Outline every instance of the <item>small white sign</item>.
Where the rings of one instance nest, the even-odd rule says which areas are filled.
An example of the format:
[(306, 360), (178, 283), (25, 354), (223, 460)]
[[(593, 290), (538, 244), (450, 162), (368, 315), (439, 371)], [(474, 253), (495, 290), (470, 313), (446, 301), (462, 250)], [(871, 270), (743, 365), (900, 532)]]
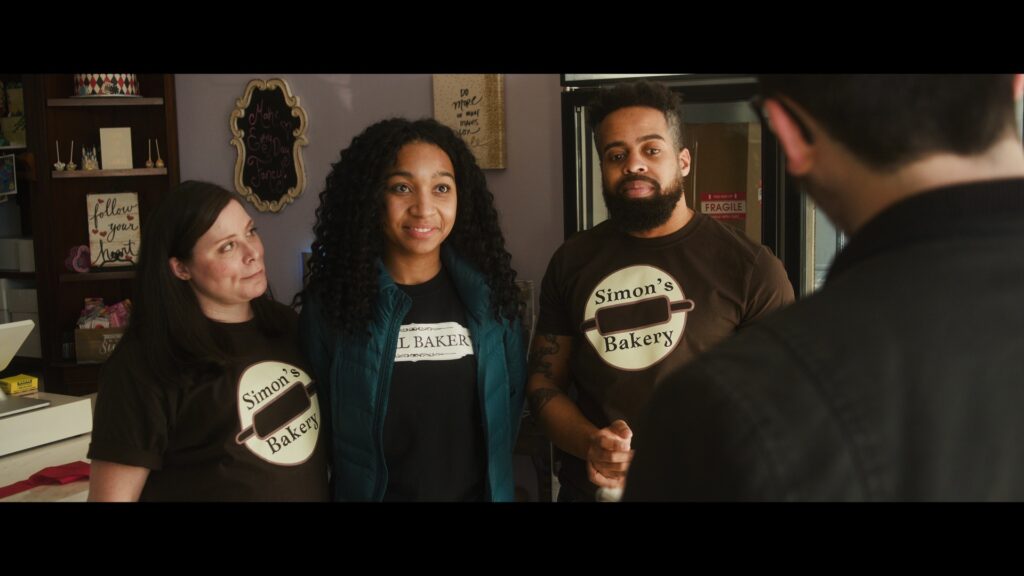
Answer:
[(739, 192), (731, 193), (701, 193), (700, 211), (705, 214), (713, 218), (720, 220), (746, 220), (746, 202), (744, 198), (744, 194)]
[(140, 240), (140, 229), (138, 195), (133, 192), (105, 194), (90, 194), (86, 196), (91, 267), (108, 267), (131, 266), (137, 263)]
[(133, 168), (131, 141), (131, 127), (121, 128), (100, 128), (101, 164), (103, 170), (129, 169)]

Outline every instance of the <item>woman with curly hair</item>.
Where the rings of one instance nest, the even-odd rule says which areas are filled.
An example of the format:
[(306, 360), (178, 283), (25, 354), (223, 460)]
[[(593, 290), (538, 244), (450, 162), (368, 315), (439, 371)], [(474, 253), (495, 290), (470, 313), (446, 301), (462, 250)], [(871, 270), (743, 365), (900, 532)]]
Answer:
[(525, 360), (518, 294), (491, 193), (470, 149), (451, 129), (431, 119), (411, 120), (395, 118), (376, 123), (354, 138), (328, 176), (316, 214), (315, 236), (300, 320), (300, 336), (324, 397), (332, 447), (332, 489), (335, 500), (464, 501), (513, 501), (512, 454), (524, 397)]

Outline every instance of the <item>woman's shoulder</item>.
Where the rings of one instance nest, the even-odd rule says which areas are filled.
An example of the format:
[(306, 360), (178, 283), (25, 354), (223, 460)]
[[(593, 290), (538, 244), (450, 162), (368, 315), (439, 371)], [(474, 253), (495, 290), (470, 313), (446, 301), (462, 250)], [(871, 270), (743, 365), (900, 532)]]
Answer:
[(140, 354), (143, 348), (136, 331), (128, 329), (119, 340), (110, 356), (104, 364), (106, 366), (112, 363), (117, 364), (131, 361)]
[(297, 317), (298, 313), (290, 306), (269, 298), (261, 300), (268, 308), (271, 312), (287, 317)]
[(253, 301), (254, 311), (263, 326), (273, 332), (283, 331), (290, 334), (296, 330), (298, 325), (298, 313), (289, 306), (269, 298), (262, 298)]
[(129, 329), (118, 343), (113, 352), (100, 369), (99, 380), (102, 385), (113, 381), (136, 380), (146, 382), (150, 382), (152, 378), (151, 368), (144, 353), (144, 348), (136, 333)]

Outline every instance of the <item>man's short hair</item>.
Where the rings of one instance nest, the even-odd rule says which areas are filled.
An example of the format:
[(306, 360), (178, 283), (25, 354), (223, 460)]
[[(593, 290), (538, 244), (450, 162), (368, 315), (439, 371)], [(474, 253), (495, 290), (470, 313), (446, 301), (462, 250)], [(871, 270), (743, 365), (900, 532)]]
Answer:
[(759, 77), (763, 98), (783, 95), (794, 101), (818, 121), (831, 137), (842, 143), (855, 155), (878, 170), (891, 171), (932, 153), (944, 152), (967, 156), (983, 152), (1014, 128), (1015, 114), (1012, 96), (1013, 77), (1008, 75), (767, 75)]
[(594, 134), (595, 144), (599, 145), (598, 140), (598, 127), (608, 115), (622, 108), (631, 107), (646, 107), (655, 109), (663, 113), (673, 140), (673, 144), (677, 150), (682, 148), (683, 141), (682, 124), (682, 102), (680, 97), (662, 84), (643, 80), (634, 82), (620, 83), (610, 88), (602, 89), (588, 106), (590, 124)]

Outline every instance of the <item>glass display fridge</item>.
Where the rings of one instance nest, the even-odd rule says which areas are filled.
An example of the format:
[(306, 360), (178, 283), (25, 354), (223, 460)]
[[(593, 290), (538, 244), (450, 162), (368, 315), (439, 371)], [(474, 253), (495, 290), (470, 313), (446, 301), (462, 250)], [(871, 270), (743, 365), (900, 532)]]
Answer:
[(798, 297), (811, 293), (822, 284), (831, 261), (846, 240), (807, 197), (798, 193), (796, 185), (786, 173), (783, 155), (774, 134), (761, 126), (759, 117), (748, 104), (758, 88), (753, 76), (696, 74), (562, 74), (562, 115), (564, 196), (564, 232), (567, 237), (576, 231), (590, 228), (608, 218), (602, 196), (599, 160), (587, 116), (586, 106), (599, 88), (618, 82), (648, 76), (671, 87), (683, 99), (684, 144), (691, 153), (691, 171), (684, 184), (687, 206), (741, 230), (750, 238), (767, 246), (782, 260)]

